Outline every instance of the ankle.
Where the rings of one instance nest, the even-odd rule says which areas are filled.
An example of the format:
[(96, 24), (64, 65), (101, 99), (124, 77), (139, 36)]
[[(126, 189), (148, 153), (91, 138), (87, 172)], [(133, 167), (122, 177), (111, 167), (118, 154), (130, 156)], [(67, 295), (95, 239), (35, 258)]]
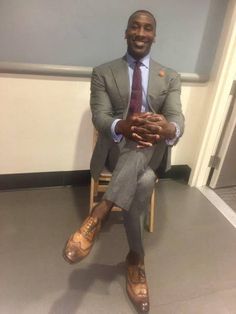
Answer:
[(132, 250), (130, 250), (126, 258), (126, 259), (129, 264), (136, 265), (144, 265), (144, 255), (142, 254), (140, 254)]
[(92, 217), (97, 218), (102, 221), (103, 220), (104, 220), (106, 216), (107, 216), (111, 209), (113, 205), (113, 203), (109, 201), (105, 200), (103, 200), (99, 203), (92, 209), (91, 214)]

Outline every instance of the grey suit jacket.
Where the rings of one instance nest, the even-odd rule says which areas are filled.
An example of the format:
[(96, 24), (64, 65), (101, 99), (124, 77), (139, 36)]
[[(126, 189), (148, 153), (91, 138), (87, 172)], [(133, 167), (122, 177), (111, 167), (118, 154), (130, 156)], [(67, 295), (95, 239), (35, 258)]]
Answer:
[[(91, 84), (91, 94), (90, 103), (92, 114), (92, 121), (99, 134), (97, 143), (95, 147), (91, 161), (91, 173), (95, 181), (104, 167), (109, 150), (114, 143), (111, 133), (111, 125), (114, 120), (118, 118), (124, 118), (127, 116), (130, 96), (129, 93), (130, 88), (128, 72), (128, 65), (125, 57), (107, 63), (93, 69)], [(182, 113), (180, 97), (181, 90), (180, 77), (176, 72), (163, 66), (151, 59), (150, 63), (148, 89), (148, 102), (150, 110), (154, 112), (163, 114), (169, 122), (174, 122), (178, 124), (182, 136), (184, 125), (184, 118)], [(170, 165), (170, 155), (171, 147), (166, 145), (165, 141), (162, 141), (157, 144), (159, 147), (153, 157), (154, 169), (159, 166), (160, 162), (164, 161), (164, 168), (168, 169)], [(155, 167), (155, 160), (157, 164)]]

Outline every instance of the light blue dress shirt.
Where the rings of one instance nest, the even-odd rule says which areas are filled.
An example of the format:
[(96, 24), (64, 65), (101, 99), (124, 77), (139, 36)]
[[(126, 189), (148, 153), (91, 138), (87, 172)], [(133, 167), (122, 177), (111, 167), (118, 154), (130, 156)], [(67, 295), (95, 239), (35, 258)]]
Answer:
[[(149, 54), (144, 57), (144, 58), (140, 59), (141, 65), (140, 67), (142, 79), (142, 103), (141, 112), (145, 112), (149, 111), (147, 96), (148, 82), (149, 70), (150, 54)], [(136, 59), (135, 59), (127, 53), (126, 55), (128, 66), (129, 85), (130, 91), (129, 95), (131, 95), (132, 81), (133, 77), (133, 73), (135, 65)], [(111, 126), (111, 128), (112, 136), (115, 142), (120, 142), (123, 136), (120, 134), (116, 134), (115, 129), (117, 122), (121, 119), (117, 119), (115, 120), (114, 120)]]

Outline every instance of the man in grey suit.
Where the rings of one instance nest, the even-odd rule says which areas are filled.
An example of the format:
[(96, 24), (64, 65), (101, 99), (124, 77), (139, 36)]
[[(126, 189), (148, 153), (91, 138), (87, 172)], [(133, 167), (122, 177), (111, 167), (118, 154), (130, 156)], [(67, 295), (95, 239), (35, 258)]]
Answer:
[(144, 266), (144, 251), (142, 241), (142, 218), (147, 211), (159, 168), (168, 169), (170, 165), (170, 152), (172, 147), (183, 133), (184, 119), (181, 108), (180, 93), (180, 77), (176, 72), (159, 64), (150, 58), (150, 50), (156, 35), (156, 20), (150, 12), (145, 10), (140, 10), (135, 12), (130, 16), (125, 34), (127, 42), (127, 52), (124, 57), (97, 67), (93, 71), (91, 85), (91, 107), (93, 123), (99, 134), (91, 162), (91, 173), (96, 181), (105, 165), (112, 171), (112, 179), (102, 201), (94, 207), (90, 215), (83, 223), (79, 230), (72, 234), (64, 251), (64, 256), (68, 262), (73, 263), (77, 262), (88, 255), (94, 243), (95, 238), (101, 227), (101, 223), (115, 204), (123, 210), (124, 224), (130, 249), (126, 259), (127, 267), (127, 280), (126, 287), (128, 295), (139, 312), (145, 313), (149, 311), (149, 302), (148, 289)]

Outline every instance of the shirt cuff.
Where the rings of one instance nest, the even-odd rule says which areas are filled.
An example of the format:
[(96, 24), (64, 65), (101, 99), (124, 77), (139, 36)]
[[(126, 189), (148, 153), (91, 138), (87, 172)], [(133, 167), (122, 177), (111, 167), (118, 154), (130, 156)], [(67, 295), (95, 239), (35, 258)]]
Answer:
[(166, 139), (166, 143), (168, 146), (172, 146), (176, 143), (180, 136), (180, 129), (177, 123), (173, 122), (169, 122), (174, 125), (176, 129), (175, 136), (173, 139)]
[(112, 139), (113, 137), (114, 142), (118, 143), (122, 140), (123, 136), (122, 134), (117, 134), (115, 131), (116, 123), (117, 125), (118, 121), (122, 120), (120, 119), (115, 119), (112, 124), (111, 127)]

